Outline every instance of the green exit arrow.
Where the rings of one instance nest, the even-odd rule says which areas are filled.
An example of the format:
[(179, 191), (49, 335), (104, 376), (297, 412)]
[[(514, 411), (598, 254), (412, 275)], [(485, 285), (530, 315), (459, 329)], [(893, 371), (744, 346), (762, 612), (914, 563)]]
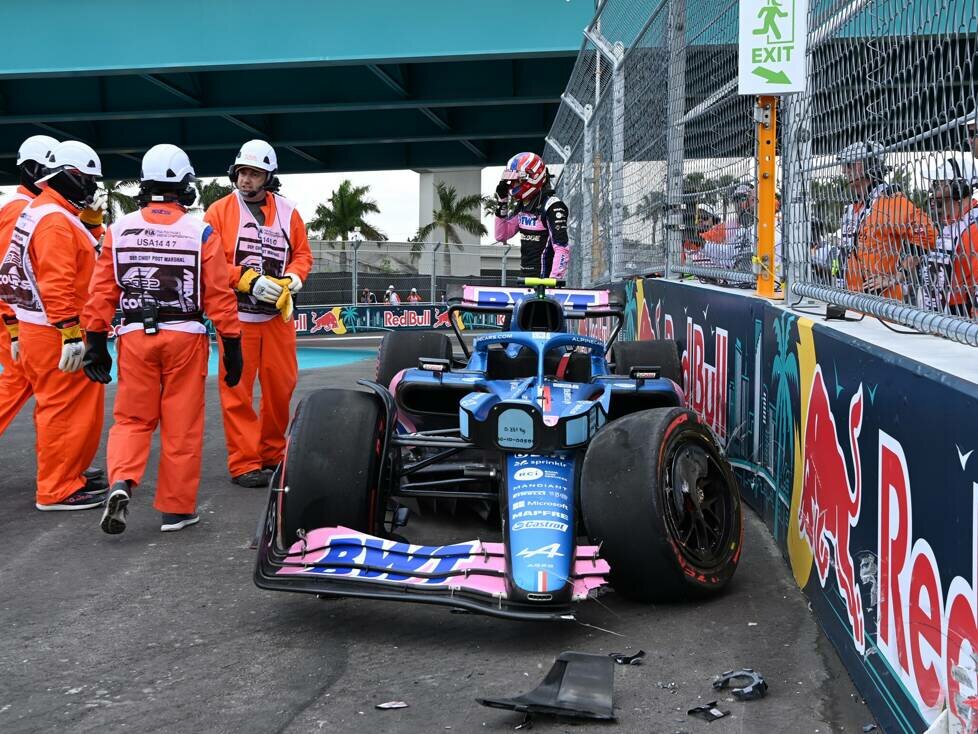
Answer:
[(751, 73), (764, 79), (770, 84), (790, 84), (790, 80), (784, 71), (780, 71), (776, 72), (764, 67), (758, 66)]

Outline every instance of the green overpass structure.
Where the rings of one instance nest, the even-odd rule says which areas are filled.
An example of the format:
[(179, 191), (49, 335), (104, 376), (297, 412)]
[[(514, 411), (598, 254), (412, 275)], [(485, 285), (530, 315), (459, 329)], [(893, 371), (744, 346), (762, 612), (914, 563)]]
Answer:
[(38, 132), (87, 142), (100, 153), (107, 179), (136, 177), (140, 155), (154, 143), (171, 142), (188, 150), (200, 176), (225, 173), (239, 145), (248, 138), (263, 137), (277, 148), (283, 173), (395, 169), (474, 168), (501, 164), (517, 150), (541, 150), (595, 6), (593, 0), (497, 0), (488, 4), (471, 0), (371, 0), (359, 3), (293, 0), (175, 0), (159, 3), (105, 0), (87, 6), (61, 0), (6, 0), (0, 13), (6, 33), (0, 60), (0, 185), (15, 181), (15, 152), (22, 139)]

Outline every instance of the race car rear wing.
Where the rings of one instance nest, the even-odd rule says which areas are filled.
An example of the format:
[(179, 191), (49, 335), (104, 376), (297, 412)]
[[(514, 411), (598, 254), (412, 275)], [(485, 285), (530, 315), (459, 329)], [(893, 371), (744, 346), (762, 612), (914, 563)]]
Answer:
[[(449, 321), (466, 358), (471, 357), (471, 351), (462, 336), (457, 317), (459, 313), (511, 314), (517, 300), (531, 296), (540, 291), (534, 287), (473, 286), (465, 285), (461, 300), (450, 300)], [(582, 320), (593, 318), (612, 318), (617, 321), (605, 345), (605, 354), (609, 352), (624, 323), (623, 309), (620, 303), (610, 301), (610, 292), (606, 290), (567, 289), (548, 286), (545, 291), (546, 296), (555, 299), (562, 305), (565, 319)], [(508, 321), (503, 324), (504, 330), (508, 325)], [(540, 278), (540, 284), (548, 282)], [(536, 282), (534, 278), (527, 282)]]

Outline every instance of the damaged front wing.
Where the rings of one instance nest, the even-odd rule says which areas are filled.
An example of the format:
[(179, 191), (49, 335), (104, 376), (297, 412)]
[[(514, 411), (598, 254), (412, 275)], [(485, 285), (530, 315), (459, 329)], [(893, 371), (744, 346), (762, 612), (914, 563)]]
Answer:
[[(574, 620), (574, 605), (515, 601), (506, 597), (507, 560), (503, 544), (474, 540), (442, 546), (423, 546), (377, 537), (343, 527), (312, 530), (287, 549), (276, 542), (277, 504), (274, 490), (269, 499), (262, 528), (254, 579), (260, 589), (436, 604), (504, 618), (526, 620)], [(574, 602), (585, 600), (605, 584), (609, 568), (607, 562), (599, 558), (597, 546), (577, 546), (572, 575)]]

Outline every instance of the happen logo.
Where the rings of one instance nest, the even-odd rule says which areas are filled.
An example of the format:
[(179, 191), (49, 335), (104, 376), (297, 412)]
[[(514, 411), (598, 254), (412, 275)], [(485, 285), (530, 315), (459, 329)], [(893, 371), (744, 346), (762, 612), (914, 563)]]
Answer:
[(537, 480), (544, 476), (544, 472), (537, 468), (533, 467), (521, 468), (514, 473), (514, 479), (521, 482)]

